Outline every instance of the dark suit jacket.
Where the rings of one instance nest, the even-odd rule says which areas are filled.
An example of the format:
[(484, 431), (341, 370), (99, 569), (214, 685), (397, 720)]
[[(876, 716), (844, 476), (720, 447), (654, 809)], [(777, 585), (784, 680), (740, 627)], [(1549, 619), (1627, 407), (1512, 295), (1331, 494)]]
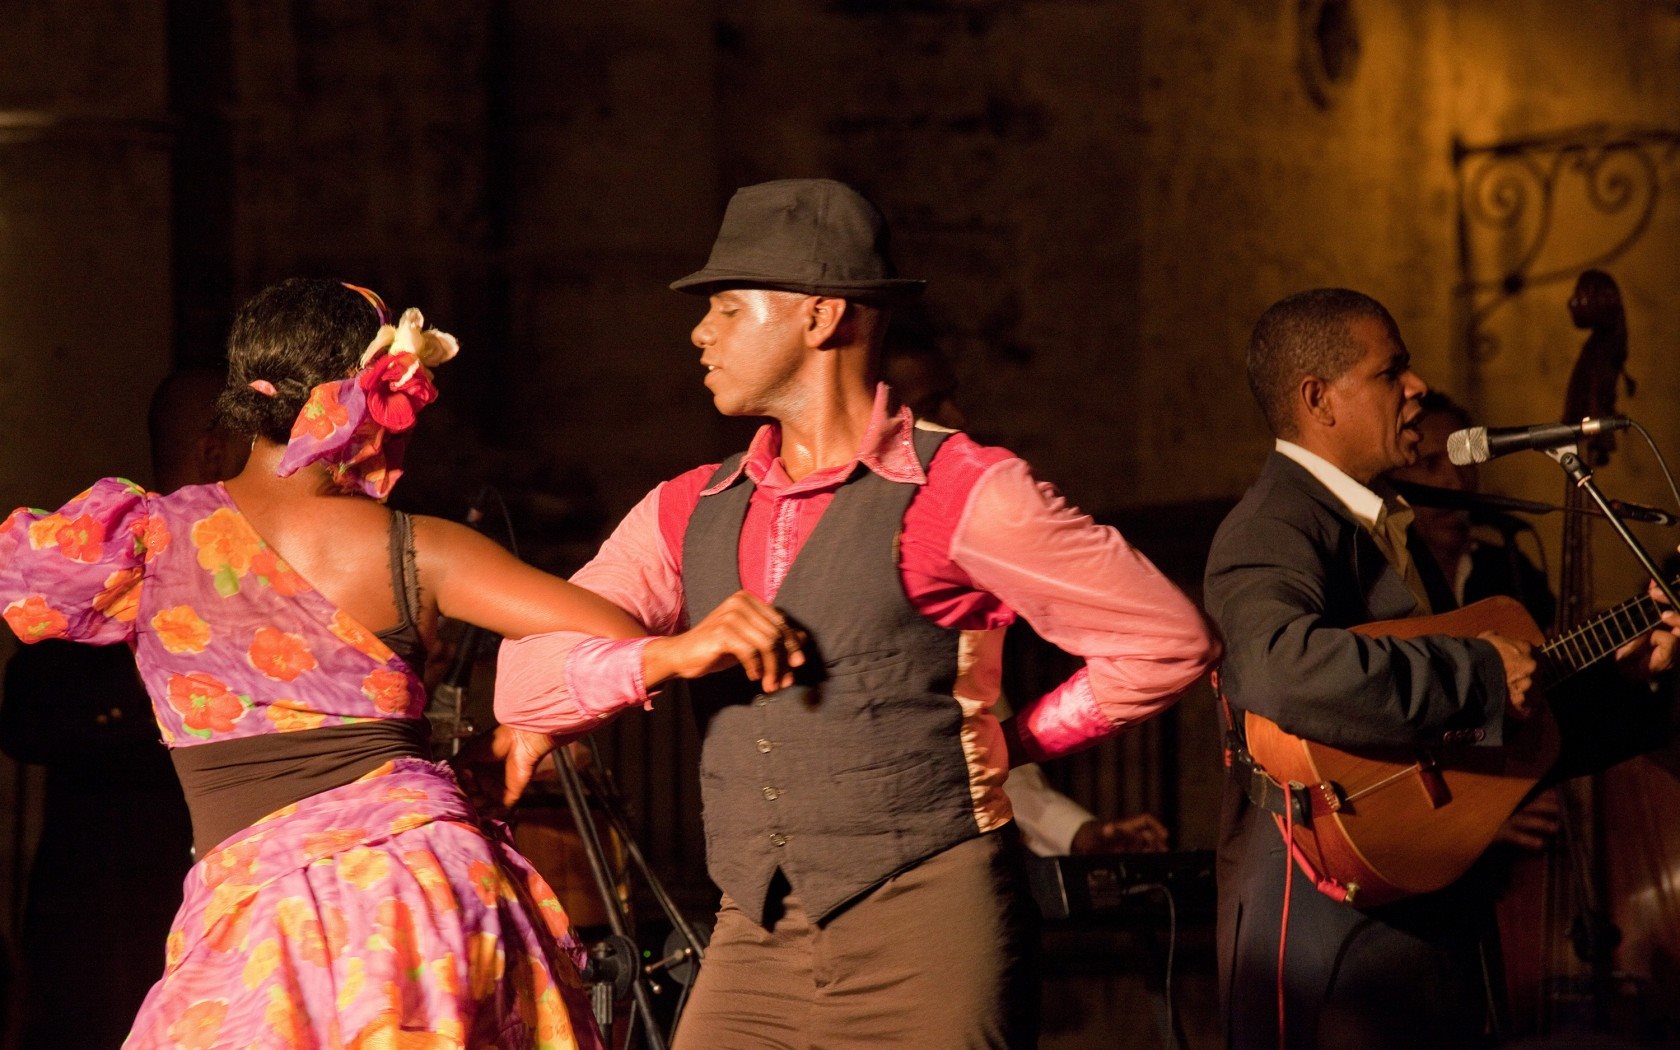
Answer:
[[(1490, 643), (1438, 636), (1407, 640), (1363, 638), (1344, 628), (1411, 614), (1416, 602), (1366, 531), (1328, 490), (1299, 465), (1276, 452), (1216, 535), (1207, 566), (1205, 601), (1227, 644), (1220, 684), (1235, 705), (1265, 716), (1291, 732), (1345, 748), (1464, 741), (1459, 746), (1493, 746), (1502, 740), (1506, 694), (1502, 665)], [(1459, 1046), (1479, 1043), (1487, 1015), (1488, 990), (1482, 975), (1495, 947), (1490, 875), (1479, 867), (1445, 890), (1365, 911), (1331, 901), (1298, 875), (1292, 882), (1286, 952), (1286, 1030), (1289, 1046)], [(1274, 1046), (1277, 1038), (1276, 983), (1286, 866), (1281, 835), (1271, 815), (1254, 807), (1232, 781), (1224, 793), (1219, 864), (1221, 985), (1231, 1046)], [(1653, 743), (1650, 697), (1601, 677), (1577, 683), (1575, 696), (1554, 704), (1566, 737), (1565, 765), (1570, 773), (1597, 768)], [(1411, 552), (1438, 612), (1452, 607), (1452, 596), (1428, 555), (1415, 541)], [(1640, 718), (1585, 719), (1588, 699), (1597, 710), (1635, 711)]]
[[(1369, 622), (1407, 616), (1415, 610), (1415, 599), (1364, 528), (1330, 492), (1297, 463), (1274, 452), (1257, 481), (1222, 524), (1213, 543), (1206, 572), (1206, 608), (1223, 633), (1226, 649), (1221, 672), (1222, 690), (1244, 709), (1260, 713), (1289, 732), (1343, 748), (1435, 742), (1456, 729), (1468, 740), (1478, 728), (1486, 745), (1502, 740), (1506, 691), (1502, 665), (1491, 643), (1437, 636), (1405, 640), (1361, 637), (1344, 629)], [(1414, 543), (1413, 558), (1439, 612), (1452, 607), (1452, 599), (1430, 556)]]
[[(1358, 637), (1347, 627), (1412, 614), (1416, 601), (1366, 531), (1327, 489), (1295, 462), (1274, 452), (1257, 481), (1220, 527), (1209, 556), (1205, 595), (1207, 609), (1226, 639), (1220, 685), (1235, 704), (1269, 718), (1290, 732), (1345, 747), (1440, 741), (1450, 731), (1492, 746), (1502, 739), (1506, 693), (1502, 664), (1490, 643), (1441, 637), (1400, 640)], [(1492, 927), (1492, 893), (1470, 883), (1365, 912), (1322, 896), (1301, 876), (1290, 885), (1286, 961), (1285, 1036), (1290, 1047), (1473, 1045), (1484, 1024), (1480, 947)], [(1232, 1047), (1276, 1046), (1278, 957), (1286, 865), (1281, 835), (1271, 815), (1254, 807), (1233, 780), (1225, 786), (1218, 866), (1220, 979), (1229, 1042)], [(1427, 554), (1416, 544), (1411, 552), (1438, 611), (1452, 607), (1451, 595)]]

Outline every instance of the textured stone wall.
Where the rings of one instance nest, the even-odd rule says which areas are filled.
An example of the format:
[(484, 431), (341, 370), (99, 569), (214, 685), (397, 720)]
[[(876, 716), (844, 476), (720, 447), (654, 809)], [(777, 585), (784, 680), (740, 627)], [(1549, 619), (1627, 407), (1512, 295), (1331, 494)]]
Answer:
[(146, 474), (147, 451), (142, 418), (151, 385), (167, 367), (169, 344), (169, 175), (162, 4), (155, 2), (114, 3), (89, 12), (56, 4), (12, 2), (3, 7), (6, 43), (0, 46), (0, 436), (0, 502), (40, 504), (67, 498), (100, 473)]
[[(1566, 384), (1586, 333), (1572, 329), (1566, 303), (1576, 274), (1628, 234), (1654, 193), (1648, 228), (1622, 255), (1602, 265), (1621, 283), (1629, 327), (1629, 372), (1640, 380), (1636, 397), (1623, 392), (1618, 408), (1645, 423), (1670, 455), (1680, 448), (1680, 381), (1672, 364), (1680, 338), (1680, 273), (1672, 263), (1680, 243), (1680, 164), (1670, 146), (1653, 151), (1648, 173), (1636, 160), (1614, 160), (1598, 168), (1589, 187), (1589, 170), (1565, 163), (1555, 185), (1551, 235), (1526, 270), (1543, 278), (1489, 314), (1481, 330), (1492, 342), (1471, 364), (1476, 407), (1494, 423), (1527, 423), (1559, 418)], [(1581, 127), (1680, 129), (1680, 19), (1661, 4), (1606, 5), (1590, 15), (1530, 0), (1509, 20), (1468, 4), (1450, 24), (1459, 52), (1453, 130), (1474, 145)], [(1517, 267), (1537, 234), (1541, 202), (1531, 178), (1508, 184), (1522, 206), (1510, 232), (1480, 226), (1470, 241), (1476, 277), (1490, 279)], [(1637, 437), (1625, 436), (1611, 465), (1599, 471), (1599, 482), (1611, 495), (1673, 505), (1654, 458)], [(1539, 455), (1523, 454), (1492, 463), (1482, 473), (1487, 486), (1540, 499), (1562, 500), (1562, 471)], [(1632, 559), (1605, 527), (1595, 530), (1597, 594), (1606, 605), (1635, 591), (1642, 577)], [(1677, 538), (1662, 529), (1636, 529), (1660, 556)], [(1558, 521), (1547, 519), (1540, 530), (1551, 551), (1557, 552)], [(1600, 208), (1588, 203), (1595, 188), (1607, 206), (1626, 193), (1627, 205)]]
[[(1342, 283), (1368, 290), (1392, 306), (1427, 377), (1482, 406), (1526, 418), (1529, 401), (1553, 401), (1570, 335), (1544, 319), (1485, 362), (1465, 354), (1453, 141), (1485, 141), (1596, 120), (1671, 124), (1675, 18), (1661, 5), (1635, 0), (1602, 5), (1589, 22), (1571, 3), (1353, 2), (1359, 57), (1321, 105), (1303, 80), (1300, 4), (1259, 0), (1144, 5), (1103, 0), (932, 0), (916, 3), (713, 0), (612, 5), (226, 3), (222, 20), (193, 20), (176, 31), (176, 65), (208, 64), (208, 93), (176, 92), (226, 143), (190, 174), (222, 187), (225, 215), (176, 221), (191, 244), (176, 266), (226, 285), (211, 296), (181, 284), (180, 313), (206, 321), (183, 355), (209, 354), (232, 303), (272, 277), (301, 270), (359, 276), (458, 330), (469, 350), (446, 376), (438, 461), (414, 488), (441, 491), (479, 474), (618, 516), (655, 480), (737, 446), (746, 430), (711, 413), (686, 336), (700, 305), (663, 287), (703, 258), (722, 205), (737, 184), (786, 175), (835, 175), (863, 186), (892, 216), (901, 268), (932, 281), (925, 307), (908, 319), (954, 358), (975, 429), (1019, 450), (1093, 511), (1236, 495), (1268, 445), (1240, 375), (1246, 329), (1267, 302), (1311, 283)], [(1639, 250), (1660, 259), (1676, 220), (1662, 209)], [(1629, 290), (1654, 307), (1666, 288)]]
[[(1562, 324), (1563, 283), (1539, 286), (1493, 316), (1499, 351), (1478, 361), (1465, 354), (1453, 147), (1599, 121), (1672, 126), (1676, 20), (1664, 5), (1633, 0), (1599, 6), (1590, 20), (1569, 3), (1354, 2), (1360, 57), (1327, 106), (1313, 102), (1300, 74), (1299, 4), (1259, 0), (1147, 5), (1089, 0), (792, 3), (750, 0), (603, 5), (230, 2), (164, 26), (157, 6), (108, 4), (104, 22), (64, 17), (53, 5), (21, 4), (15, 39), (45, 41), (0, 72), (11, 109), (73, 112), (105, 121), (4, 146), (11, 390), (39, 391), (112, 353), (103, 315), (126, 318), (124, 355), (152, 353), (168, 337), (169, 299), (158, 287), (174, 272), (178, 358), (213, 357), (233, 304), (269, 279), (300, 271), (361, 278), (459, 331), (469, 351), (446, 375), (440, 454), (416, 483), (441, 489), (471, 471), (586, 490), (611, 519), (658, 478), (735, 446), (744, 430), (711, 414), (686, 337), (700, 305), (663, 287), (703, 258), (719, 211), (734, 185), (780, 175), (835, 175), (863, 185), (894, 218), (901, 267), (933, 281), (917, 324), (955, 358), (976, 429), (1026, 453), (1080, 502), (1098, 511), (1236, 494), (1267, 445), (1239, 375), (1250, 320), (1277, 295), (1317, 282), (1369, 289), (1393, 307), (1427, 376), (1502, 417), (1548, 415), (1579, 338)], [(1665, 343), (1666, 258), (1679, 222), (1669, 199), (1623, 260), (1643, 403), (1660, 412), (1668, 370), (1640, 366)], [(1595, 216), (1561, 219), (1556, 262), (1593, 239)], [(97, 436), (93, 459), (136, 452), (133, 436), (108, 429)], [(21, 454), (53, 427), (13, 425)], [(1478, 262), (1496, 265), (1509, 244), (1474, 242)], [(178, 134), (147, 137), (167, 102)], [(173, 197), (160, 193), (174, 151)], [(146, 383), (119, 392), (132, 409)], [(49, 399), (74, 419), (76, 398)], [(1541, 479), (1513, 467), (1513, 486)]]

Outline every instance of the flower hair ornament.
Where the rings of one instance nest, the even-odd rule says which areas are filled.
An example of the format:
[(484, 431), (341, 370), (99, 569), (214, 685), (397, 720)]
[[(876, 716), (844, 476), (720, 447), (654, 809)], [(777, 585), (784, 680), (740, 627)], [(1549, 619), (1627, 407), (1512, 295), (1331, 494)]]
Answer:
[(427, 327), (419, 309), (407, 308), (393, 326), (383, 301), (372, 291), (345, 283), (348, 288), (364, 296), (379, 314), (382, 324), (364, 352), (356, 375), (314, 386), (296, 420), (277, 472), (283, 478), (310, 464), (325, 461), (334, 482), (346, 492), (358, 491), (375, 499), (384, 500), (402, 474), (401, 461), (419, 411), (438, 397), (431, 370), (457, 355), (460, 346), (453, 335)]

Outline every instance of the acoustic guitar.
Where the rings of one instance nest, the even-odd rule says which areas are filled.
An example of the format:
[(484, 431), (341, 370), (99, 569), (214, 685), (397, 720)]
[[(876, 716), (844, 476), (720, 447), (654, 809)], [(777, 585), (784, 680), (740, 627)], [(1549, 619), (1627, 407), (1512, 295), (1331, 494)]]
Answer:
[[(1531, 704), (1529, 718), (1508, 720), (1503, 745), (1363, 749), (1349, 752), (1290, 734), (1259, 714), (1244, 712), (1248, 749), (1258, 764), (1303, 802), (1293, 827), (1295, 842), (1320, 874), (1346, 886), (1350, 904), (1374, 906), (1442, 888), (1461, 876), (1492, 842), (1497, 831), (1555, 761), (1561, 744), (1556, 723), (1545, 702)], [(1531, 693), (1537, 697), (1567, 678), (1607, 658), (1660, 623), (1658, 606), (1644, 595), (1613, 608), (1548, 641), (1517, 600), (1495, 596), (1443, 614), (1371, 623), (1352, 629), (1361, 635), (1404, 639), (1436, 634), (1470, 638), (1490, 630), (1534, 645), (1537, 668)]]

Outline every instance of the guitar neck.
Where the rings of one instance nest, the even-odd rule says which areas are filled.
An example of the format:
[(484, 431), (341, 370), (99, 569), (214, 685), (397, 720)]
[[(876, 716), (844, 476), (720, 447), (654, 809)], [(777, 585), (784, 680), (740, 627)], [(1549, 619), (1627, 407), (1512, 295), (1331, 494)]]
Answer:
[[(1660, 606), (1647, 595), (1642, 594), (1588, 619), (1550, 640), (1538, 650), (1540, 661), (1548, 670), (1548, 684), (1555, 684), (1611, 656), (1616, 650), (1646, 633), (1661, 622)], [(1673, 583), (1680, 587), (1680, 578)]]

